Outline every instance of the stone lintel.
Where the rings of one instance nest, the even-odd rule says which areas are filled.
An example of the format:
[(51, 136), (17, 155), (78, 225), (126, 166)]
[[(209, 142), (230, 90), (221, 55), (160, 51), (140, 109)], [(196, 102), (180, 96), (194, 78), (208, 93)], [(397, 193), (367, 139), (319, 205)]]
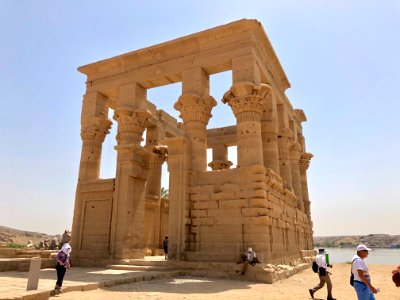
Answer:
[[(152, 65), (156, 66), (155, 71), (146, 79), (148, 86), (144, 86), (148, 88), (161, 85), (168, 83), (162, 83), (157, 85), (157, 81), (152, 79), (159, 77), (163, 72), (170, 81), (174, 82), (174, 78), (173, 74), (168, 76), (163, 68), (157, 68), (157, 66), (170, 62), (174, 62), (176, 71), (181, 69), (181, 65), (175, 62), (182, 57), (182, 49), (185, 57), (191, 57), (191, 62), (198, 62), (205, 54), (214, 50), (221, 55), (213, 64), (206, 67), (207, 74), (212, 74), (224, 71), (229, 70), (231, 58), (238, 57), (238, 49), (243, 49), (243, 43), (251, 43), (251, 48), (256, 47), (262, 57), (263, 61), (268, 62), (268, 68), (283, 91), (290, 87), (288, 80), (268, 38), (260, 22), (253, 20), (242, 19), (237, 21), (167, 42), (149, 47), (83, 66), (77, 69), (88, 76), (88, 86), (93, 87), (103, 78), (113, 79), (120, 74), (140, 70)], [(229, 47), (233, 47), (237, 51), (231, 53), (225, 50)], [(207, 58), (204, 62), (206, 65)]]

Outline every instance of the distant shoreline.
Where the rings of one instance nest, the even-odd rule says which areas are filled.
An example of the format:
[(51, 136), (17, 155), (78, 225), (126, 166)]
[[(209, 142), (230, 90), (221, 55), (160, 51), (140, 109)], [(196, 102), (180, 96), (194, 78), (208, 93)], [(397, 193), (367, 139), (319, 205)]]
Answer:
[(355, 247), (359, 244), (364, 244), (371, 248), (379, 248), (396, 249), (400, 249), (400, 235), (378, 234), (370, 234), (366, 235), (339, 236), (320, 236), (322, 237), (315, 236), (313, 239), (315, 247), (334, 248), (351, 248)]

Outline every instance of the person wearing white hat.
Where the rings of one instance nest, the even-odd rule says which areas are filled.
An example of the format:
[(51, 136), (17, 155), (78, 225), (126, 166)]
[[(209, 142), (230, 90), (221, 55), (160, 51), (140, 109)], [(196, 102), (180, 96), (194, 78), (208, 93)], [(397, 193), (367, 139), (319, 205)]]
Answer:
[(367, 247), (363, 244), (361, 244), (356, 247), (357, 254), (353, 256), (352, 261), (352, 266), (351, 271), (354, 277), (354, 288), (356, 292), (358, 300), (376, 300), (374, 295), (378, 292), (376, 288), (371, 284), (371, 278), (369, 272), (368, 267), (364, 260), (368, 255), (371, 249)]

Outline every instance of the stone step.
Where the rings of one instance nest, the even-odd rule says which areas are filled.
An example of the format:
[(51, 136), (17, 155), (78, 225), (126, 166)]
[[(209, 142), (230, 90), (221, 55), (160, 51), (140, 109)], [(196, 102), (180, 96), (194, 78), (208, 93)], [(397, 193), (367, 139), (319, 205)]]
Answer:
[(118, 261), (116, 264), (122, 265), (126, 265), (145, 266), (156, 266), (165, 267), (169, 265), (168, 261), (164, 259), (164, 256), (160, 256), (158, 257), (152, 257), (152, 259), (126, 259)]
[(116, 264), (118, 265), (109, 265), (105, 266), (109, 269), (118, 270), (122, 270), (141, 271), (171, 271), (176, 270), (176, 268), (165, 266), (154, 266), (136, 265), (128, 264), (122, 265)]

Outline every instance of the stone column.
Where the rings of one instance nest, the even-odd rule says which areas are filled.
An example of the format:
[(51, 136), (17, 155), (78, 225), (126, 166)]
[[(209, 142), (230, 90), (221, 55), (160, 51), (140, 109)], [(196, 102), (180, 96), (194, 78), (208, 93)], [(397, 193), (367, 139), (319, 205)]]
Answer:
[(168, 229), (169, 241), (168, 258), (172, 260), (182, 260), (184, 252), (189, 246), (189, 234), (191, 225), (189, 215), (189, 182), (191, 159), (190, 143), (187, 137), (181, 136), (183, 137), (177, 137), (165, 139), (163, 142), (168, 148), (168, 156), (167, 160), (168, 166), (168, 170), (170, 174), (169, 187), (169, 220)]
[(192, 171), (206, 171), (207, 167), (207, 138), (206, 127), (211, 116), (212, 107), (216, 106), (216, 102), (214, 98), (209, 95), (209, 76), (202, 68), (198, 67), (183, 72), (182, 77), (182, 94), (174, 105), (174, 108), (180, 112), (180, 116), (183, 120), (186, 134), (190, 141), (192, 152), (191, 161)]
[(102, 144), (112, 125), (112, 121), (108, 119), (108, 114), (107, 99), (101, 94), (96, 92), (92, 92), (84, 95), (81, 120), (81, 128), (82, 148), (79, 172), (79, 180), (88, 180), (99, 179)]
[(107, 99), (101, 94), (97, 92), (91, 92), (84, 95), (81, 117), (81, 128), (82, 148), (79, 172), (79, 176), (76, 194), (72, 231), (71, 244), (75, 247), (74, 256), (78, 256), (81, 242), (82, 212), (82, 205), (80, 189), (80, 182), (88, 180), (99, 180), (102, 144), (112, 125), (112, 121), (108, 119), (108, 112)]
[(162, 165), (166, 159), (167, 155), (167, 146), (150, 146), (150, 145), (145, 147), (148, 152), (149, 150), (148, 171), (147, 181), (146, 188), (146, 194), (151, 197), (158, 198), (158, 202), (155, 209), (154, 230), (154, 244), (158, 247), (160, 247), (161, 237), (160, 238), (161, 228), (161, 183), (162, 169)]
[(229, 104), (233, 111), (237, 120), (237, 142), (238, 166), (243, 167), (255, 164), (259, 164), (263, 165), (263, 150), (261, 132), (261, 125), (260, 121), (263, 108), (263, 104), (265, 95), (269, 90), (269, 86), (265, 85), (256, 86), (254, 83), (248, 82), (241, 82), (239, 83), (234, 83), (230, 90), (225, 93), (222, 101)]
[(261, 132), (261, 115), (263, 111), (264, 99), (270, 90), (270, 86), (261, 83), (261, 74), (254, 55), (250, 54), (232, 59), (232, 66), (233, 84), (229, 91), (224, 94), (222, 101), (224, 103), (228, 103), (232, 109), (237, 121), (237, 143), (238, 167), (244, 167), (255, 164), (263, 165), (263, 152)]
[(290, 161), (289, 152), (289, 148), (291, 141), (292, 133), (290, 129), (288, 128), (284, 128), (282, 129), (281, 129), (278, 135), (279, 156), (279, 160), (280, 164), (279, 166), (280, 174), (284, 182), (284, 186), (288, 188), (288, 189), (292, 189), (292, 175)]
[(279, 159), (278, 134), (278, 127), (279, 129), (277, 110), (276, 99), (274, 94), (272, 91), (266, 95), (261, 122), (261, 128), (263, 147), (263, 158), (265, 167), (273, 170), (277, 174), (279, 174)]
[(118, 123), (118, 127), (117, 140), (118, 144), (115, 148), (117, 151), (117, 172), (116, 176), (113, 209), (111, 245), (112, 255), (114, 259), (136, 258), (144, 257), (143, 248), (144, 216), (145, 210), (145, 185), (147, 178), (147, 153), (140, 145), (146, 122), (151, 114), (147, 111), (142, 109), (138, 109), (145, 100), (146, 94), (146, 90), (136, 83), (132, 83), (120, 87), (119, 96), (117, 100), (117, 106), (115, 110), (114, 118)]
[(308, 189), (307, 176), (306, 172), (309, 167), (310, 161), (313, 156), (311, 153), (302, 153), (299, 163), (299, 167), (300, 173), (302, 192), (302, 196), (304, 204), (304, 209), (308, 217), (311, 218), (310, 206), (310, 202), (309, 198)]
[(302, 149), (300, 144), (296, 142), (294, 142), (290, 145), (289, 149), (289, 153), (292, 178), (292, 185), (294, 192), (298, 199), (297, 206), (297, 208), (303, 211), (304, 211), (304, 204), (302, 196), (302, 188), (300, 175), (299, 162), (301, 155), (301, 151)]
[(147, 149), (150, 153), (148, 167), (148, 172), (146, 190), (147, 194), (149, 194), (158, 197), (160, 200), (161, 186), (162, 165), (167, 157), (167, 148), (164, 146), (153, 146), (150, 148), (149, 146)]
[(208, 165), (214, 172), (214, 170), (218, 170), (229, 169), (231, 165), (232, 167), (232, 162), (228, 160), (228, 150), (227, 146), (221, 143), (220, 144), (216, 144), (212, 146), (213, 161), (208, 164)]
[(162, 128), (155, 127), (147, 128), (146, 139), (146, 150), (151, 153), (150, 157), (148, 179), (146, 187), (146, 193), (155, 196), (160, 200), (161, 185), (162, 165), (166, 159), (167, 151), (164, 146), (159, 146), (160, 141), (164, 139), (165, 135), (165, 130)]

